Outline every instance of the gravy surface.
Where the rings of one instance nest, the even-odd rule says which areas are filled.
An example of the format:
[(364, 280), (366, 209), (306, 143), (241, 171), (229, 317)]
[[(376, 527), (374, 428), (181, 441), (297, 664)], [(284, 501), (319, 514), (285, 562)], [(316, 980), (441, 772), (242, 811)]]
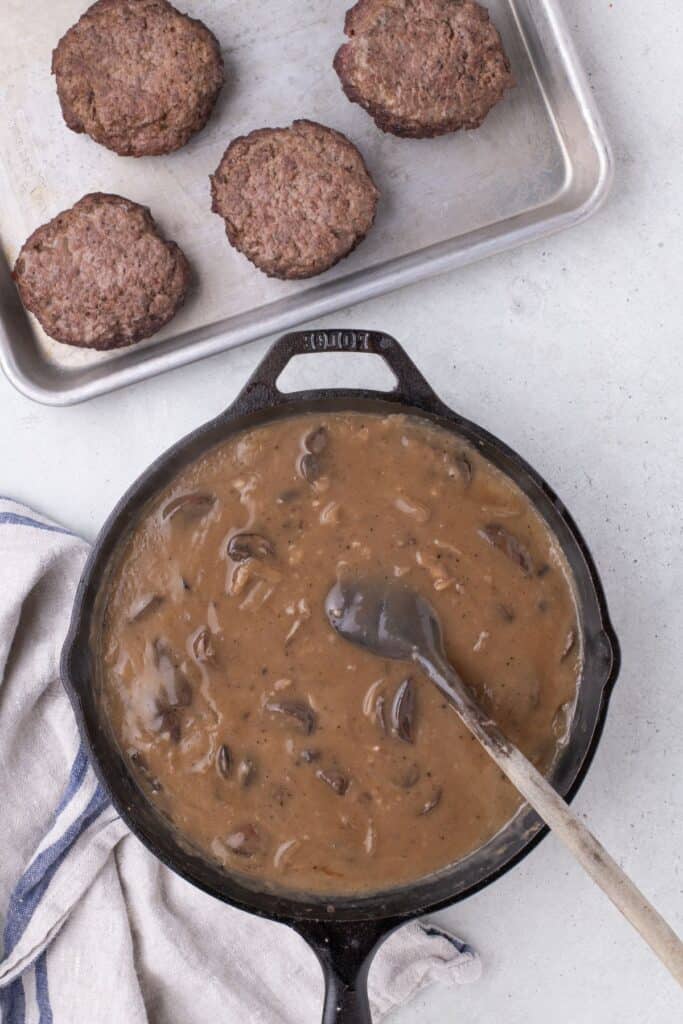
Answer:
[(110, 582), (100, 642), (102, 692), (112, 729), (146, 795), (193, 845), (233, 870), (286, 889), (345, 894), (392, 888), (454, 863), (503, 828), (521, 803), (516, 793), (431, 684), (406, 664), (384, 661), (338, 638), (324, 616), (324, 597), (340, 573), (356, 571), (400, 577), (428, 598), (441, 618), (448, 655), (506, 734), (545, 770), (568, 726), (581, 664), (580, 636), (569, 571), (551, 534), (521, 491), (466, 443), (424, 420), (407, 416), (332, 412), (290, 417), (235, 436), (185, 469), (148, 509), (125, 543)]

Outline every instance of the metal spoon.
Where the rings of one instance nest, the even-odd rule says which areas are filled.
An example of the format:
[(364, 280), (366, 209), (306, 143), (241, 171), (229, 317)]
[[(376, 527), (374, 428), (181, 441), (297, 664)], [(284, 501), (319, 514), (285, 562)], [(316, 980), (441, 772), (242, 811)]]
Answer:
[(683, 944), (675, 933), (543, 776), (506, 737), (478, 705), (470, 691), (446, 657), (439, 620), (431, 605), (417, 593), (404, 585), (394, 582), (361, 578), (339, 581), (326, 597), (325, 608), (329, 622), (342, 637), (384, 658), (414, 662), (441, 691), (482, 746), (528, 802), (568, 848), (587, 872), (637, 930), (683, 987)]

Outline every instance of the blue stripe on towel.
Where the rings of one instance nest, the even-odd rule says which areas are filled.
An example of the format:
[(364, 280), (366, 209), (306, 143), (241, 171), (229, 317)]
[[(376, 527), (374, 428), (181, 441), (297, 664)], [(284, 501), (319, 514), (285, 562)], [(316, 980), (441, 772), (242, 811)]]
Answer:
[(4, 1024), (24, 1024), (25, 1018), (25, 998), (22, 979), (19, 977), (12, 982), (8, 987), (0, 990), (0, 1010), (2, 1014), (1, 1019)]
[(103, 787), (99, 783), (87, 806), (80, 815), (51, 846), (42, 851), (30, 865), (19, 881), (10, 899), (4, 937), (5, 957), (12, 951), (24, 932), (35, 910), (56, 872), (67, 856), (73, 844), (97, 817), (107, 805), (108, 799)]
[[(0, 991), (0, 1020), (5, 1024), (25, 1024), (26, 1004), (22, 976), (14, 980), (8, 987)], [(39, 1024), (55, 1024), (50, 1002), (47, 969), (47, 951), (43, 951), (36, 961), (34, 967), (36, 1000), (39, 1012)]]
[[(57, 870), (68, 854), (71, 846), (107, 805), (109, 799), (99, 783), (86, 808), (57, 841), (43, 851), (32, 863), (19, 881), (10, 899), (4, 935), (4, 955), (11, 953), (25, 930), (35, 909)], [(3, 1024), (25, 1024), (25, 997), (22, 978), (18, 977), (0, 992), (0, 1007)], [(47, 954), (44, 950), (35, 962), (36, 994), (40, 1013), (39, 1024), (53, 1024), (53, 1017), (49, 999), (47, 972)], [(87, 771), (89, 761), (82, 745), (73, 764), (68, 783), (57, 810), (55, 817), (63, 810), (78, 791)]]
[[(10, 899), (4, 933), (4, 956), (8, 955), (16, 945), (28, 924), (35, 909), (55, 873), (67, 855), (71, 846), (108, 803), (106, 795), (99, 784), (87, 807), (58, 840), (39, 855), (19, 881)], [(18, 977), (5, 988), (0, 989), (0, 1018), (4, 1024), (25, 1024), (26, 1000), (22, 977)], [(43, 951), (34, 964), (37, 1003), (39, 1010), (39, 1024), (53, 1024), (53, 1016), (50, 1004), (47, 969), (47, 952)], [(81, 745), (72, 767), (66, 788), (55, 812), (55, 821), (77, 793), (86, 777), (88, 766), (87, 754)], [(0, 511), (0, 525), (16, 525), (69, 536), (76, 536), (73, 532), (17, 513)]]
[(47, 951), (45, 950), (37, 959), (35, 965), (36, 995), (36, 999), (39, 1010), (39, 1024), (53, 1024), (53, 1017), (49, 997), (47, 966)]
[[(0, 1018), (5, 1024), (24, 1024), (25, 1014), (25, 1001), (22, 978), (18, 977), (6, 989), (0, 990), (0, 1010), (3, 1014)], [(55, 813), (55, 820), (77, 792), (87, 772), (88, 761), (85, 749), (81, 743), (71, 770), (69, 781)], [(47, 981), (47, 972), (46, 951), (38, 959), (35, 966), (36, 976), (36, 984), (40, 1009), (40, 1024), (51, 1024), (52, 1018)], [(5, 955), (10, 952), (10, 913), (8, 919), (4, 937)], [(12, 903), (10, 900), (10, 912)]]
[(420, 928), (427, 937), (442, 937), (452, 945), (458, 952), (475, 955), (472, 947), (454, 936), (449, 932), (430, 922), (426, 923), (420, 922)]
[(26, 516), (10, 512), (0, 512), (0, 524), (17, 525), (26, 526), (48, 532), (54, 532), (69, 536), (77, 536), (73, 532), (64, 528), (49, 524), (39, 522)]
[(76, 758), (73, 764), (67, 786), (55, 812), (55, 822), (59, 815), (65, 808), (80, 787), (87, 772), (88, 762), (87, 754), (85, 748), (81, 742)]

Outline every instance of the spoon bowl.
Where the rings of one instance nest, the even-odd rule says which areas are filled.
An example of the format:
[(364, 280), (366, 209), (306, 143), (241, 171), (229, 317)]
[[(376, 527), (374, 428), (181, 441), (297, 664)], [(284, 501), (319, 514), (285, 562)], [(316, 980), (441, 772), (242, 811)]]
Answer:
[(391, 579), (354, 577), (338, 581), (327, 594), (325, 609), (330, 625), (345, 639), (383, 658), (411, 661), (418, 665), (452, 705), (466, 726), (519, 792), (546, 822), (588, 873), (641, 935), (679, 983), (683, 986), (683, 943), (586, 826), (575, 815), (548, 781), (484, 712), (445, 654), (439, 618), (429, 602), (409, 587)]
[(429, 603), (409, 587), (390, 580), (346, 578), (337, 582), (329, 592), (325, 604), (326, 614), (331, 625), (341, 636), (383, 658), (408, 661), (415, 660), (418, 656), (433, 653), (443, 658), (443, 647), (441, 629), (437, 616)]

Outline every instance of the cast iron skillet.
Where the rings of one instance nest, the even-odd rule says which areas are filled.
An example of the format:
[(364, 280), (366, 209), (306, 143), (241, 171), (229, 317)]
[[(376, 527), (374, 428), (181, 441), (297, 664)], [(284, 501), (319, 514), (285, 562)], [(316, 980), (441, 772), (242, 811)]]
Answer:
[[(585, 775), (600, 736), (610, 691), (619, 670), (619, 647), (608, 616), (600, 580), (585, 543), (566, 509), (537, 473), (501, 441), (444, 406), (395, 339), (378, 332), (327, 330), (287, 334), (274, 344), (234, 403), (215, 419), (188, 435), (153, 463), (120, 500), (101, 531), (82, 575), (62, 659), (62, 676), (97, 773), (125, 823), (161, 861), (197, 887), (234, 906), (290, 926), (305, 938), (320, 959), (326, 982), (324, 1024), (368, 1024), (370, 1020), (366, 980), (373, 954), (390, 932), (407, 919), (461, 900), (493, 881), (524, 857), (547, 831), (536, 814), (527, 807), (484, 846), (453, 866), (410, 885), (375, 894), (333, 899), (261, 888), (255, 882), (229, 873), (183, 843), (166, 820), (157, 813), (138, 788), (107, 726), (98, 698), (99, 678), (91, 643), (97, 629), (113, 554), (146, 505), (186, 464), (237, 431), (292, 414), (311, 411), (352, 410), (388, 413), (407, 412), (431, 420), (469, 440), (481, 453), (517, 483), (534, 504), (560, 543), (574, 576), (584, 648), (584, 666), (570, 735), (551, 768), (551, 780), (562, 795), (571, 799)], [(382, 356), (397, 378), (397, 387), (389, 393), (346, 389), (314, 390), (283, 395), (277, 388), (278, 377), (293, 355), (323, 351), (366, 352)]]

